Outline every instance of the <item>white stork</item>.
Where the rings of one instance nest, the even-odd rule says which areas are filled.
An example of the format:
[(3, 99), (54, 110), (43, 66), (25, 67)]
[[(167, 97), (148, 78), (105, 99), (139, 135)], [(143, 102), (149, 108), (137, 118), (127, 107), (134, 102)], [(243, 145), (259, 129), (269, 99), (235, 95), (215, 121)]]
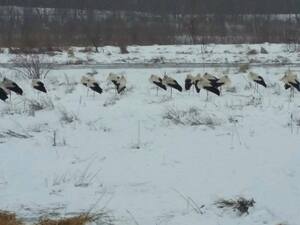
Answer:
[(197, 74), (194, 78), (194, 86), (196, 90), (197, 93), (199, 93), (201, 89), (198, 87), (197, 83), (198, 83), (200, 78), (202, 78), (201, 74)]
[(123, 92), (126, 88), (127, 81), (125, 77), (122, 75), (119, 80), (118, 80), (116, 85), (117, 89), (117, 93), (119, 94)]
[(180, 92), (182, 92), (182, 88), (176, 80), (166, 75), (164, 75), (163, 80), (163, 81), (167, 86), (171, 87), (171, 97), (172, 95), (172, 90), (173, 88), (179, 91)]
[(6, 78), (4, 78), (2, 82), (2, 86), (7, 89), (11, 91), (16, 93), (18, 95), (22, 95), (23, 93), (22, 87), (21, 89), (14, 81), (13, 81)]
[(0, 86), (0, 99), (5, 102), (8, 98), (8, 95), (5, 89), (6, 88), (4, 88)]
[(33, 88), (41, 92), (47, 93), (47, 91), (43, 82), (39, 80), (35, 79), (33, 79), (31, 84)]
[(151, 75), (149, 79), (150, 83), (154, 84), (155, 86), (156, 84), (157, 94), (158, 96), (158, 89), (160, 88), (164, 90), (167, 90), (167, 86), (166, 85), (163, 81), (163, 79), (158, 76), (154, 75)]
[(109, 73), (108, 78), (107, 76), (107, 80), (111, 82), (115, 85), (116, 90), (117, 92), (119, 84), (121, 77), (118, 75), (113, 73)]
[(88, 88), (88, 90), (90, 89), (100, 94), (103, 92), (102, 88), (100, 87), (98, 83), (94, 78), (95, 77), (88, 76), (90, 77), (84, 76), (82, 76), (81, 81), (82, 84)]
[(258, 84), (266, 88), (267, 86), (263, 78), (264, 77), (262, 77), (257, 74), (253, 72), (249, 72), (248, 77), (251, 81), (255, 82), (255, 89), (254, 89), (257, 93), (258, 91)]
[[(87, 85), (89, 81), (89, 78), (86, 76), (82, 76), (81, 79), (81, 84), (87, 87), (89, 87)], [(88, 97), (89, 88), (87, 88), (87, 95)]]
[(204, 78), (209, 81), (210, 81), (210, 82), (214, 87), (218, 87), (217, 81), (218, 83), (219, 78), (217, 78), (217, 77), (212, 75), (208, 73), (206, 73), (203, 75), (203, 79)]
[(211, 81), (203, 77), (199, 77), (198, 79), (197, 86), (200, 89), (205, 89), (207, 92), (207, 101), (208, 99), (208, 91), (213, 93), (219, 96), (220, 96), (220, 92), (211, 82)]
[(284, 85), (285, 89), (289, 89), (290, 87), (291, 92), (290, 97), (294, 97), (294, 89), (297, 89), (300, 93), (300, 84), (299, 82), (296, 74), (293, 74), (290, 72), (286, 73), (285, 74), (280, 80), (284, 83)]
[(190, 90), (194, 83), (195, 79), (195, 77), (193, 75), (189, 74), (186, 76), (185, 83), (185, 89), (186, 91)]
[(103, 91), (99, 84), (95, 79), (94, 77), (90, 77), (88, 78), (87, 87), (89, 88), (95, 92), (101, 94), (102, 94)]

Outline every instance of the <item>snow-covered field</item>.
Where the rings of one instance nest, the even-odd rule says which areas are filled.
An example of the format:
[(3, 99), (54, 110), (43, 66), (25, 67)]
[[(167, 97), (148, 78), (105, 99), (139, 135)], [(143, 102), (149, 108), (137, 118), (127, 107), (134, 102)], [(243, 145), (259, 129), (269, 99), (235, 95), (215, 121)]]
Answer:
[[(53, 70), (44, 81), (49, 91), (48, 95), (38, 94), (30, 87), (30, 81), (17, 76), (11, 71), (2, 69), (3, 74), (19, 83), (24, 89), (24, 97), (12, 95), (12, 104), (0, 103), (0, 208), (14, 211), (27, 218), (38, 217), (47, 211), (64, 215), (69, 213), (90, 210), (96, 211), (103, 209), (110, 211), (115, 224), (126, 225), (138, 224), (143, 225), (233, 225), (266, 224), (275, 225), (282, 223), (292, 225), (299, 225), (300, 217), (300, 100), (299, 93), (290, 101), (288, 91), (284, 90), (279, 80), (288, 67), (262, 67), (251, 69), (264, 77), (269, 89), (260, 88), (259, 93), (255, 93), (245, 74), (239, 73), (237, 68), (226, 69), (222, 68), (176, 69), (101, 69), (95, 76), (104, 90), (103, 95), (94, 95), (79, 83), (81, 76), (91, 71), (87, 69)], [(204, 71), (219, 75), (224, 72), (228, 73), (235, 88), (230, 91), (224, 91), (221, 97), (210, 95), (206, 102), (206, 92), (202, 90), (200, 94), (185, 92), (181, 93), (174, 91), (172, 99), (169, 92), (159, 91), (157, 96), (155, 87), (149, 83), (148, 79), (151, 74), (161, 75), (165, 72), (183, 84), (186, 74), (204, 73)], [(235, 212), (219, 209), (213, 203), (220, 198), (231, 199), (239, 196), (253, 198), (256, 202), (255, 207), (249, 210), (249, 215), (238, 216)], [(124, 74), (128, 82), (128, 90), (122, 95), (116, 95), (112, 86), (106, 82), (106, 78), (109, 72)], [(42, 104), (41, 110), (37, 110), (34, 100)]]
[[(231, 63), (236, 64), (240, 63), (263, 64), (271, 64), (275, 65), (280, 64), (298, 64), (300, 61), (300, 49), (298, 45), (294, 44), (274, 44), (267, 43), (263, 44), (238, 44), (234, 45), (230, 44), (226, 45), (217, 45), (213, 44), (201, 45), (166, 45), (144, 46), (128, 46), (128, 54), (120, 54), (120, 47), (114, 47), (110, 46), (100, 47), (98, 53), (92, 52), (94, 51), (86, 52), (86, 48), (72, 48), (66, 49), (62, 52), (51, 53), (51, 55), (44, 54), (43, 57), (46, 62), (52, 62), (56, 64), (69, 65), (79, 64), (90, 65), (113, 64), (147, 64), (145, 65), (176, 63), (199, 63), (224, 64)], [(13, 63), (18, 55), (10, 54), (8, 49), (2, 49), (0, 56), (0, 64)], [(265, 49), (262, 51), (262, 47)]]

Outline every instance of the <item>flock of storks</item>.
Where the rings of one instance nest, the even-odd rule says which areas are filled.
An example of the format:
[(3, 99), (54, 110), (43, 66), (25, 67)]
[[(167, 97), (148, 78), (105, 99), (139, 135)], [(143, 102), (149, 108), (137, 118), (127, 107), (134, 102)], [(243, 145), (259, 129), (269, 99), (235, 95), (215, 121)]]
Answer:
[[(219, 78), (210, 74), (206, 73), (202, 76), (201, 74), (194, 76), (190, 74), (186, 76), (184, 87), (186, 91), (190, 90), (193, 85), (198, 94), (202, 88), (203, 89), (216, 95), (220, 96), (221, 91), (222, 87), (228, 87), (231, 85), (231, 81), (228, 75), (225, 75)], [(171, 87), (171, 96), (172, 94), (172, 88), (182, 92), (183, 89), (179, 83), (174, 79), (166, 75), (165, 74), (162, 78), (155, 75), (151, 75), (150, 81), (158, 87), (156, 88), (160, 88), (167, 91), (167, 87)], [(295, 95), (294, 94), (294, 88), (300, 92), (300, 84), (296, 74), (294, 74), (290, 71), (287, 71), (284, 76), (280, 79), (284, 84), (284, 89), (291, 89), (291, 96)], [(262, 76), (259, 75), (253, 72), (249, 72), (248, 78), (255, 83), (254, 90), (258, 92), (258, 84), (266, 88), (267, 86)]]
[[(2, 82), (0, 84), (0, 98), (2, 101), (6, 101), (8, 98), (8, 96), (11, 96), (11, 92), (13, 92), (17, 94), (18, 95), (23, 95), (23, 89), (15, 82), (7, 78), (4, 78)], [(44, 85), (44, 83), (37, 79), (33, 79), (31, 84), (33, 88), (41, 92), (47, 93), (47, 91)]]
[[(210, 74), (206, 73), (202, 76), (201, 74), (194, 76), (190, 74), (186, 76), (184, 87), (185, 91), (189, 91), (193, 86), (198, 94), (202, 88), (205, 90), (219, 96), (221, 92), (222, 87), (230, 87), (231, 81), (227, 74), (219, 78)], [(176, 89), (177, 91), (182, 92), (183, 90), (182, 86), (173, 78), (165, 74), (162, 78), (156, 75), (151, 75), (149, 81), (153, 84), (157, 86), (157, 92), (159, 88), (166, 90), (170, 87), (172, 96), (172, 89)], [(0, 98), (2, 101), (6, 101), (13, 91), (15, 93), (18, 95), (22, 95), (23, 91), (21, 87), (15, 82), (9, 79), (4, 78), (0, 85)], [(289, 69), (280, 80), (284, 83), (284, 89), (291, 89), (291, 96), (294, 96), (294, 89), (300, 92), (300, 84), (296, 74), (293, 74)], [(115, 87), (117, 93), (120, 94), (126, 89), (127, 80), (124, 76), (120, 76), (116, 74), (110, 73), (107, 80), (113, 83)], [(81, 80), (81, 84), (82, 84), (96, 93), (102, 94), (103, 90), (99, 84), (91, 74), (87, 76), (82, 76)], [(258, 91), (258, 84), (266, 88), (267, 86), (262, 76), (259, 75), (253, 72), (249, 72), (248, 77), (251, 81), (255, 82), (255, 90)], [(31, 85), (35, 90), (42, 92), (47, 93), (44, 83), (38, 79), (33, 79)]]

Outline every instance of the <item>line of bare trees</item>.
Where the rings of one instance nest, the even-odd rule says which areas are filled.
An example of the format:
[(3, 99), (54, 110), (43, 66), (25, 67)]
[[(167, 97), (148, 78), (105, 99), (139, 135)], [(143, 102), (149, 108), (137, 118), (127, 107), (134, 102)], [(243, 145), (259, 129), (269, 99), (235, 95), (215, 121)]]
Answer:
[(69, 8), (86, 9), (92, 9), (116, 11), (116, 10), (135, 11), (154, 13), (167, 14), (173, 13), (180, 14), (192, 14), (190, 13), (204, 14), (278, 14), (298, 13), (300, 10), (300, 4), (299, 0), (150, 0), (75, 0), (4, 0), (0, 0), (0, 5), (15, 5), (27, 7)]
[(190, 14), (178, 14), (174, 13), (164, 14), (146, 13), (131, 11), (108, 11), (89, 9), (45, 8), (2, 6), (0, 10), (0, 47), (41, 47), (50, 48), (54, 46), (94, 46), (96, 51), (99, 46), (105, 45), (152, 44), (181, 44), (226, 43), (236, 43), (279, 42), (298, 43), (300, 36), (300, 15), (291, 13), (282, 15), (268, 14), (198, 14), (194, 12)]

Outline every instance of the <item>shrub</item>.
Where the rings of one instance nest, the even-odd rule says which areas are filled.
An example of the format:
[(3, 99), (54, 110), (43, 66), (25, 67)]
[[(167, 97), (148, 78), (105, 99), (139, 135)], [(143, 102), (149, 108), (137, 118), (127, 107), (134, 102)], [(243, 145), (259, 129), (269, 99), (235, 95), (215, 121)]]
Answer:
[(38, 101), (36, 100), (28, 100), (29, 113), (30, 112), (34, 112), (42, 110), (47, 109), (51, 110), (54, 109), (54, 105), (51, 99), (49, 98), (44, 98)]
[(235, 200), (231, 199), (227, 200), (225, 199), (221, 199), (215, 202), (216, 206), (219, 208), (226, 208), (234, 210), (232, 211), (237, 211), (239, 216), (241, 216), (245, 214), (249, 214), (248, 210), (249, 210), (250, 207), (254, 207), (255, 203), (254, 199), (246, 199), (242, 197), (240, 197)]
[(221, 125), (221, 120), (218, 118), (213, 114), (207, 114), (200, 109), (196, 107), (192, 107), (186, 110), (180, 110), (173, 107), (169, 107), (165, 112), (163, 115), (163, 119), (168, 120), (177, 125), (199, 126), (203, 125), (205, 126), (214, 127), (220, 125)]
[(53, 64), (48, 61), (46, 61), (43, 57), (39, 55), (35, 55), (31, 54), (32, 55), (19, 55), (13, 60), (15, 65), (15, 70), (22, 73), (24, 76), (30, 79), (38, 79), (45, 78), (50, 71), (52, 70), (53, 66)]

